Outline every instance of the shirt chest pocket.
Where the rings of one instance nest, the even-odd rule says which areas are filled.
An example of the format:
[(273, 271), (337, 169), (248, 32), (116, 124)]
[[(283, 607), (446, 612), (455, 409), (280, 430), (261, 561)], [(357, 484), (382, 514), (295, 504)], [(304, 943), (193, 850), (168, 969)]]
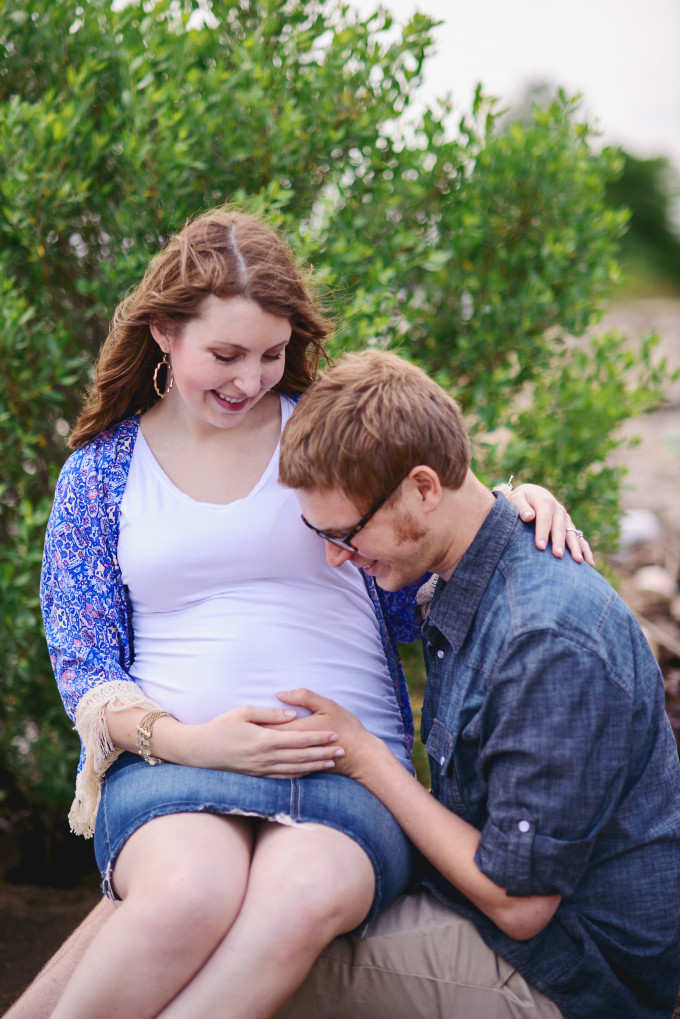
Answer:
[[(466, 726), (459, 739), (457, 749), (455, 737), (439, 719), (435, 717), (425, 747), (430, 759), (433, 782), (433, 792), (437, 799), (458, 815), (475, 824), (475, 813), (470, 800), (476, 800), (480, 791), (476, 788), (479, 782), (474, 769), (474, 758), (476, 754), (472, 747), (477, 745), (478, 739), (473, 725), (474, 736), (470, 729), (470, 725)], [(471, 751), (468, 763), (468, 751)]]

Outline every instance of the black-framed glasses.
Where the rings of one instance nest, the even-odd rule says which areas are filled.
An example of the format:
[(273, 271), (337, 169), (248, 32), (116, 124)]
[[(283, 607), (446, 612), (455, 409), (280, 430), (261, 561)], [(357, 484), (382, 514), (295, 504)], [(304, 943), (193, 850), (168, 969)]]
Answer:
[(366, 525), (377, 512), (397, 490), (409, 474), (405, 474), (389, 493), (383, 496), (371, 506), (352, 529), (344, 535), (340, 536), (331, 535), (315, 527), (301, 514), (301, 520), (305, 525), (322, 539), (331, 543), (347, 551), (354, 553), (358, 551), (351, 541)]

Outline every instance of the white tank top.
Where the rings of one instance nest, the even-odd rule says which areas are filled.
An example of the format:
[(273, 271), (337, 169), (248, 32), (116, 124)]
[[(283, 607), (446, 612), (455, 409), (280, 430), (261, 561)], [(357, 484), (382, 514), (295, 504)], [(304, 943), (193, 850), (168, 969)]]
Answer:
[[(302, 524), (295, 494), (277, 483), (279, 448), (249, 496), (224, 505), (199, 502), (179, 490), (161, 469), (139, 429), (121, 508), (118, 559), (131, 601), (135, 659), (129, 671), (146, 695), (185, 723), (200, 723), (239, 705), (283, 707), (275, 692), (304, 686), (333, 699), (358, 716), (366, 727), (386, 742), (401, 761), (408, 762), (399, 707), (385, 659), (374, 611), (360, 572), (348, 563), (336, 569), (327, 566), (323, 542)], [(293, 410), (293, 401), (281, 397), (282, 427)]]

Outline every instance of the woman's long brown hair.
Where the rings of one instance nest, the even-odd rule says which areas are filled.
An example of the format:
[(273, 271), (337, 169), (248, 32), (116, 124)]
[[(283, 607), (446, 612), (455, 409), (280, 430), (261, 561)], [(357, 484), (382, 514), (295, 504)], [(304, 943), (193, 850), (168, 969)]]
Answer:
[(327, 357), (322, 343), (333, 327), (315, 301), (310, 282), (297, 264), (291, 250), (278, 234), (250, 215), (219, 208), (188, 222), (150, 264), (140, 284), (119, 304), (99, 356), (94, 381), (79, 419), (68, 440), (74, 450), (128, 416), (148, 408), (158, 399), (153, 386), (153, 372), (162, 355), (150, 332), (150, 322), (156, 322), (169, 332), (178, 331), (198, 313), (200, 303), (211, 293), (218, 297), (241, 296), (254, 301), (265, 311), (288, 318), (293, 329), (285, 357), (285, 371), (276, 391), (300, 395), (315, 378), (321, 357)]

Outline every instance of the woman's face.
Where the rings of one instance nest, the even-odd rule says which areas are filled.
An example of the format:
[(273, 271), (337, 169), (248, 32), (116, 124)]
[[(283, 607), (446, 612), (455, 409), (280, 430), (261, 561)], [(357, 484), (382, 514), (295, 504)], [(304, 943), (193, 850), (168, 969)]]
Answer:
[(291, 325), (289, 319), (264, 311), (256, 302), (240, 297), (221, 298), (210, 294), (199, 307), (197, 316), (188, 322), (179, 334), (166, 333), (156, 323), (151, 326), (152, 335), (163, 351), (168, 354), (174, 378), (173, 389), (166, 395), (166, 405), (172, 404), (178, 411), (187, 411), (204, 422), (218, 428), (230, 428), (241, 422), (244, 417), (283, 376), (285, 364), (285, 350), (291, 335)]

